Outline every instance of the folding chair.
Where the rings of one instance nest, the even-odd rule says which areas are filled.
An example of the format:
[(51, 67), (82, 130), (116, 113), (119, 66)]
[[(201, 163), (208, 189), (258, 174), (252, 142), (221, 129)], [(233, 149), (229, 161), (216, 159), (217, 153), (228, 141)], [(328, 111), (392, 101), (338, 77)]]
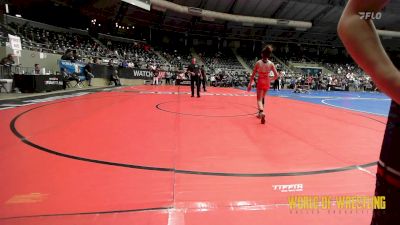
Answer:
[(80, 88), (85, 87), (84, 82), (85, 81), (87, 80), (85, 76), (78, 76), (80, 81), (76, 83), (76, 85), (74, 87), (78, 86)]
[(5, 84), (7, 84), (7, 81), (1, 80), (0, 81), (0, 93), (2, 88), (3, 89), (7, 92), (5, 93), (8, 93), (8, 91), (6, 87), (5, 88)]

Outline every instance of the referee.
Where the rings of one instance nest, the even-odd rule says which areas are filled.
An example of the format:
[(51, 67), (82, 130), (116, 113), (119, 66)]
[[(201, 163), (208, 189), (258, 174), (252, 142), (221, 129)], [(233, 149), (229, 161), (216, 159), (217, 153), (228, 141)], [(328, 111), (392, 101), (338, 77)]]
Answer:
[(192, 58), (192, 62), (191, 63), (188, 67), (187, 71), (190, 75), (191, 79), (191, 97), (194, 97), (194, 86), (196, 82), (197, 93), (197, 97), (200, 98), (200, 68), (199, 66), (196, 62), (196, 58)]

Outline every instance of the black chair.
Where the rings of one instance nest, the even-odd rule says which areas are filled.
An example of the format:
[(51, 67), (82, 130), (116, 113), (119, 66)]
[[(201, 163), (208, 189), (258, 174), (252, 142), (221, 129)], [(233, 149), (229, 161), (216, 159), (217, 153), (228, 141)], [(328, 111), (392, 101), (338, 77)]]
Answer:
[(7, 92), (5, 93), (8, 93), (8, 91), (6, 87), (5, 88), (5, 84), (7, 84), (7, 81), (3, 80), (0, 80), (0, 93), (2, 88), (3, 89)]

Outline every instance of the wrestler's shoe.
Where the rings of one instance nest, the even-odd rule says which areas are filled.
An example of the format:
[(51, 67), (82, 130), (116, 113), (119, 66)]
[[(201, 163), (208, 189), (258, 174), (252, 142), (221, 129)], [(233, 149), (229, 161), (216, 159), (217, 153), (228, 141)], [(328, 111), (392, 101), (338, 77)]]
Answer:
[(261, 117), (261, 124), (265, 124), (266, 120), (265, 119), (265, 114), (262, 114)]

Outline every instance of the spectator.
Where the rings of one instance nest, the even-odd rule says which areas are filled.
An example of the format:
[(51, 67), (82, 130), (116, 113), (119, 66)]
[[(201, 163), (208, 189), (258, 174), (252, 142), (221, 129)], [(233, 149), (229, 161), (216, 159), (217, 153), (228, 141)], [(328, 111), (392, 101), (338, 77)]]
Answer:
[(171, 72), (166, 72), (165, 78), (166, 80), (166, 84), (169, 85), (171, 84), (171, 79), (172, 75)]
[(333, 85), (333, 81), (334, 82), (332, 77), (330, 76), (328, 76), (327, 88), (325, 89), (328, 91), (330, 91)]
[(113, 60), (109, 60), (108, 63), (108, 67), (114, 67), (113, 62)]
[[(13, 54), (9, 54), (1, 60), (0, 63), (3, 67), (1, 72), (3, 73), (1, 75), (0, 73), (0, 78), (4, 78), (5, 75), (9, 76), (7, 77), (12, 77), (11, 72), (11, 67), (14, 63), (15, 65), (14, 57), (13, 59), (14, 55)], [(13, 84), (14, 86), (14, 83)]]
[(63, 81), (63, 87), (64, 91), (66, 89), (69, 76), (65, 69), (66, 68), (61, 68), (61, 74)]
[(82, 58), (78, 55), (77, 50), (73, 50), (72, 53), (73, 61), (80, 61), (81, 59)]
[(76, 81), (77, 84), (79, 84), (80, 80), (78, 76), (75, 74), (68, 74), (66, 70), (64, 69), (66, 68), (61, 68), (61, 74), (63, 78), (63, 88), (65, 91), (67, 84), (67, 82), (70, 81)]
[(159, 83), (159, 68), (155, 65), (153, 65), (149, 67), (150, 69), (153, 73), (153, 80), (152, 85), (158, 85)]
[(61, 58), (63, 60), (74, 60), (73, 53), (71, 49), (68, 49), (65, 53)]
[(110, 81), (115, 83), (115, 86), (121, 86), (120, 78), (119, 78), (118, 74), (118, 70), (114, 69), (113, 72), (112, 76), (111, 77)]
[(84, 68), (84, 74), (89, 86), (92, 86), (91, 82), (92, 80), (93, 77), (94, 79), (94, 75), (92, 73), (92, 67), (88, 62)]
[(12, 54), (8, 54), (7, 56), (3, 58), (0, 62), (1, 65), (9, 66), (10, 65), (15, 64), (14, 57), (14, 55)]
[(216, 80), (215, 75), (211, 75), (210, 80), (210, 85), (216, 87)]
[(122, 61), (120, 66), (123, 68), (127, 68), (128, 66), (128, 64), (126, 60), (124, 60)]
[(275, 79), (273, 83), (273, 87), (274, 91), (278, 90), (279, 92), (280, 88), (280, 82), (281, 76), (282, 74), (280, 70), (279, 69), (277, 70), (279, 74), (278, 79)]
[(34, 64), (34, 68), (33, 73), (35, 75), (40, 75), (41, 73), (40, 65), (38, 64)]

